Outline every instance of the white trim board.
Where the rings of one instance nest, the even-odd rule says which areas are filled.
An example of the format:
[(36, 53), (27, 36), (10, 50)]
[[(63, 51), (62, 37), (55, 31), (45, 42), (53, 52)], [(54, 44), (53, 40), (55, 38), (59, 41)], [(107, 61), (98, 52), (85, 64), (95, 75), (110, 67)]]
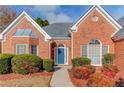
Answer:
[(74, 31), (75, 31), (78, 25), (80, 25), (80, 23), (84, 21), (86, 17), (87, 18), (89, 15), (89, 14), (95, 10), (96, 10), (101, 14), (102, 14), (103, 17), (111, 24), (117, 29), (117, 31), (123, 27), (118, 23), (115, 21), (116, 20), (112, 18), (102, 7), (98, 5), (94, 5), (94, 6), (90, 8), (88, 12), (83, 15), (85, 16), (83, 16), (72, 26), (71, 30)]
[(9, 32), (14, 26), (15, 25), (22, 19), (25, 17), (35, 28), (45, 36), (45, 42), (47, 39), (51, 39), (51, 37), (38, 25), (28, 14), (24, 11), (10, 24), (0, 35), (0, 39), (4, 39), (5, 33), (6, 35), (8, 31)]

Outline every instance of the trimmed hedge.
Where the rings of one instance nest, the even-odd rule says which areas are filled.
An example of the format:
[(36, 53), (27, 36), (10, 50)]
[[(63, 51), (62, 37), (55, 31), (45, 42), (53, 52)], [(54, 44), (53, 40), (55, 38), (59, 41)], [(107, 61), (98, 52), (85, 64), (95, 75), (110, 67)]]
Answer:
[(10, 54), (0, 54), (0, 74), (6, 74), (11, 72), (11, 59), (16, 55)]
[(75, 67), (86, 65), (90, 65), (91, 64), (91, 60), (89, 58), (85, 57), (77, 57), (73, 59), (72, 60), (72, 66)]
[(54, 70), (54, 61), (50, 59), (44, 59), (43, 62), (43, 69), (48, 72), (50, 72)]
[(39, 57), (35, 55), (27, 54), (22, 54), (18, 55), (15, 55), (17, 56), (13, 57), (11, 62), (12, 66), (12, 70), (14, 73), (25, 74), (39, 72), (41, 70), (43, 62), (43, 60)]
[(103, 64), (113, 64), (115, 59), (115, 54), (109, 53), (107, 54), (105, 54), (103, 60)]

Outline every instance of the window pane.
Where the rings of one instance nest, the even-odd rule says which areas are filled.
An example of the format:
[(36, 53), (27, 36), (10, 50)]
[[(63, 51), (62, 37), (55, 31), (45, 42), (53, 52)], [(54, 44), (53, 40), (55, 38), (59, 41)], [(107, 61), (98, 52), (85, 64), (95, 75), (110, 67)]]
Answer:
[(17, 47), (16, 52), (18, 54), (25, 54), (26, 52), (26, 45), (22, 45), (24, 44), (20, 45), (22, 44), (18, 45), (17, 45), (16, 49)]
[(32, 31), (30, 34), (30, 36), (34, 38), (38, 38), (38, 37), (35, 32)]
[(87, 45), (82, 45), (82, 56), (85, 56), (86, 58), (87, 54)]
[(24, 36), (30, 36), (30, 35), (32, 31), (31, 29), (25, 29), (23, 35)]
[(103, 56), (108, 53), (108, 45), (103, 45), (102, 48), (102, 54)]
[(37, 45), (31, 45), (31, 53), (36, 55), (37, 53)]
[(98, 40), (94, 39), (92, 39), (89, 44), (100, 44), (100, 42)]
[(91, 60), (93, 65), (94, 64), (100, 64), (100, 45), (89, 45), (89, 57)]
[(15, 36), (22, 36), (24, 32), (24, 29), (17, 29), (17, 30), (14, 35)]
[(17, 30), (14, 34), (14, 36), (30, 36), (34, 38), (38, 38), (38, 37), (34, 31), (31, 30), (33, 29), (17, 29)]
[(68, 48), (64, 48), (66, 49), (66, 52), (65, 57), (66, 55), (65, 62), (69, 61), (68, 60)]

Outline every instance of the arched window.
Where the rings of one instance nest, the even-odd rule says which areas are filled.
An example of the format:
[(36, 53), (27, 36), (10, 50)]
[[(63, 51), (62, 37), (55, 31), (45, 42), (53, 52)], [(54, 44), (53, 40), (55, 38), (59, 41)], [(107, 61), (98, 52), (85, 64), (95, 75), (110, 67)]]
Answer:
[(64, 45), (63, 44), (59, 44), (58, 47), (64, 47)]
[(98, 40), (94, 39), (93, 39), (88, 43), (90, 44), (97, 45), (95, 44), (100, 44), (100, 42)]

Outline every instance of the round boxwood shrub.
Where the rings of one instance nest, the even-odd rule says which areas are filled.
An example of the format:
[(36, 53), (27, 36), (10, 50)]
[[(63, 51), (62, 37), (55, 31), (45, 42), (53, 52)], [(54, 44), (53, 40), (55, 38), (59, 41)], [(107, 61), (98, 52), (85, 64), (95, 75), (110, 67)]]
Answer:
[(43, 62), (43, 69), (48, 72), (55, 70), (54, 69), (54, 61), (50, 59), (44, 59)]
[(14, 58), (14, 55), (12, 54), (0, 54), (0, 74), (6, 74), (11, 72), (11, 60), (13, 56)]
[(12, 70), (14, 73), (25, 74), (39, 72), (41, 70), (43, 61), (41, 58), (35, 55), (27, 54), (21, 54), (19, 55), (15, 55), (17, 56), (13, 57), (11, 62), (12, 66)]
[(109, 53), (107, 54), (105, 54), (103, 60), (103, 64), (113, 64), (115, 59), (115, 54)]
[(91, 64), (91, 60), (89, 58), (85, 57), (77, 57), (73, 59), (72, 60), (72, 66), (75, 67), (86, 65), (87, 65)]

